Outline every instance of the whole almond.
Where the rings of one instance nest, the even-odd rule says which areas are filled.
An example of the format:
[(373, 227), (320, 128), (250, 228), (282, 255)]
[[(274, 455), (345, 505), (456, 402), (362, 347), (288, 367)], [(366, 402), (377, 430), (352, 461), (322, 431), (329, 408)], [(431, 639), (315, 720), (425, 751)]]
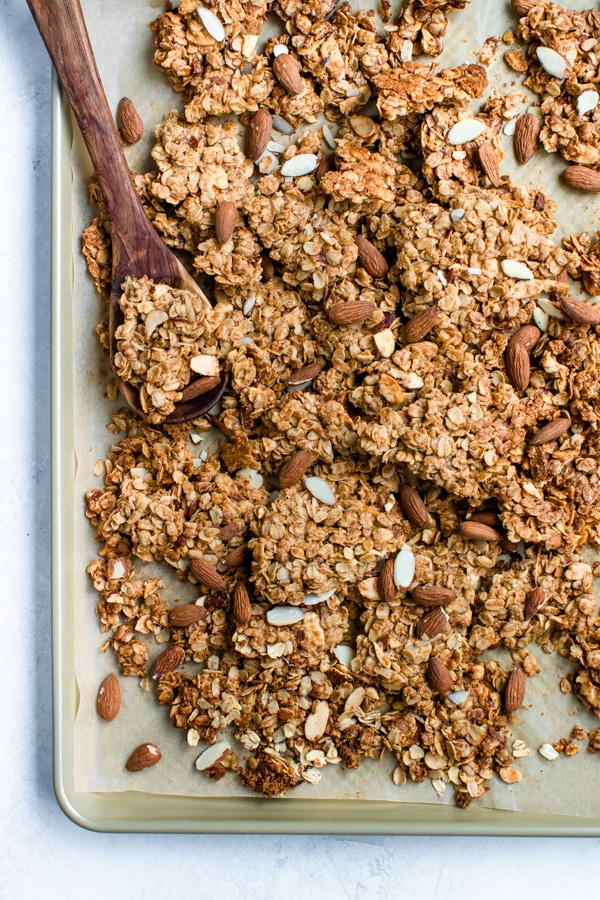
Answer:
[(562, 172), (562, 177), (566, 184), (575, 189), (590, 192), (600, 192), (600, 172), (581, 165), (575, 165), (567, 168)]
[(498, 530), (500, 529), (500, 520), (498, 516), (495, 512), (487, 510), (481, 510), (472, 514), (469, 521), (475, 521)]
[(450, 629), (449, 623), (447, 615), (441, 607), (436, 607), (422, 617), (418, 622), (416, 628), (416, 634), (419, 639), (432, 639), (441, 634), (447, 633)]
[(148, 768), (158, 763), (161, 758), (161, 752), (158, 746), (152, 743), (143, 743), (134, 750), (127, 761), (126, 765), (126, 769), (131, 772), (137, 772)]
[(445, 693), (451, 691), (453, 685), (454, 679), (453, 675), (443, 663), (431, 656), (428, 664), (426, 674), (429, 685), (434, 692)]
[(278, 480), (280, 488), (286, 488), (298, 482), (304, 475), (312, 462), (313, 454), (308, 449), (301, 449), (288, 458), (281, 466), (278, 473)]
[(403, 340), (405, 344), (417, 343), (424, 339), (431, 330), (437, 320), (439, 313), (439, 309), (436, 305), (425, 309), (418, 313), (410, 319), (404, 327), (403, 332)]
[(248, 552), (248, 548), (247, 544), (243, 544), (229, 551), (223, 560), (224, 564), (230, 568), (234, 568), (238, 567), (244, 563)]
[(355, 240), (358, 250), (358, 256), (359, 260), (369, 275), (375, 278), (382, 278), (388, 273), (388, 265), (384, 257), (378, 249), (369, 240), (362, 236), (357, 235)]
[(228, 242), (232, 236), (238, 219), (238, 211), (235, 204), (231, 201), (223, 200), (218, 203), (215, 214), (215, 234), (218, 242), (222, 245)]
[(143, 122), (133, 102), (128, 97), (123, 97), (119, 103), (117, 113), (117, 124), (124, 141), (130, 144), (134, 144), (140, 141), (143, 136), (144, 130)]
[(179, 646), (169, 646), (159, 654), (155, 661), (151, 671), (151, 676), (154, 680), (167, 673), (174, 672), (185, 659), (185, 652), (183, 648)]
[(271, 137), (272, 127), (272, 117), (269, 111), (265, 109), (259, 109), (253, 116), (251, 121), (248, 138), (247, 153), (248, 157), (254, 161), (258, 160), (266, 148)]
[(411, 596), (414, 601), (421, 605), (429, 607), (435, 607), (444, 605), (453, 602), (456, 598), (456, 592), (451, 589), (442, 586), (434, 585), (419, 585), (412, 590)]
[(317, 360), (304, 366), (288, 377), (286, 384), (289, 387), (305, 384), (315, 379), (319, 374), (323, 368), (323, 363)]
[(103, 681), (98, 692), (96, 707), (99, 716), (107, 721), (111, 721), (115, 719), (119, 712), (121, 703), (121, 696), (120, 685), (117, 677), (114, 673), (110, 673)]
[(510, 540), (504, 534), (500, 541), (500, 546), (505, 553), (515, 553), (518, 548), (518, 544)]
[(494, 148), (490, 142), (486, 141), (480, 145), (478, 149), (479, 163), (485, 174), (494, 187), (498, 187), (501, 182), (499, 167), (498, 157)]
[(520, 328), (510, 339), (507, 346), (513, 346), (517, 344), (522, 344), (529, 352), (536, 344), (541, 336), (541, 330), (534, 325), (527, 325)]
[(504, 703), (505, 709), (509, 712), (514, 712), (522, 706), (525, 697), (526, 689), (526, 678), (522, 671), (515, 667), (511, 672), (506, 684), (504, 694)]
[(318, 185), (324, 175), (335, 169), (336, 161), (335, 153), (331, 153), (323, 157), (318, 166), (315, 173), (315, 179)]
[(570, 422), (567, 418), (560, 417), (549, 423), (536, 432), (529, 441), (529, 446), (539, 446), (559, 438), (570, 428)]
[(365, 320), (372, 314), (375, 309), (375, 304), (370, 301), (355, 300), (338, 303), (329, 308), (327, 315), (331, 324), (345, 325), (357, 324)]
[(539, 118), (535, 114), (527, 113), (517, 119), (514, 136), (514, 149), (515, 155), (519, 163), (524, 164), (528, 162), (532, 157), (537, 147), (541, 128), (541, 123)]
[(229, 541), (237, 535), (239, 531), (239, 527), (234, 523), (227, 525), (223, 526), (219, 529), (218, 536), (221, 541), (225, 542)]
[(383, 565), (379, 573), (377, 585), (380, 597), (387, 603), (393, 602), (397, 594), (397, 589), (394, 580), (394, 560), (387, 560)]
[(274, 59), (272, 65), (272, 70), (275, 77), (281, 86), (291, 95), (297, 95), (301, 93), (303, 89), (303, 85), (298, 64), (294, 58), (289, 54), (281, 54)]
[(399, 486), (398, 492), (401, 504), (407, 519), (418, 528), (424, 528), (427, 524), (429, 520), (429, 513), (424, 503), (414, 489), (409, 484), (403, 484)]
[(190, 565), (190, 569), (193, 575), (202, 583), (218, 591), (226, 591), (226, 585), (225, 581), (212, 565), (205, 560), (199, 558), (191, 559)]
[(233, 600), (233, 613), (236, 624), (240, 627), (246, 626), (250, 621), (252, 617), (251, 605), (248, 592), (246, 586), (242, 583), (237, 583), (234, 589)]
[(494, 528), (476, 521), (471, 520), (460, 523), (457, 530), (459, 534), (468, 539), (477, 540), (484, 540), (490, 542), (495, 542), (501, 540), (502, 534)]
[(523, 616), (524, 620), (529, 620), (536, 614), (546, 601), (546, 595), (544, 589), (540, 587), (536, 587), (528, 596), (524, 605)]
[(540, 6), (540, 0), (511, 0), (511, 5), (513, 9), (519, 16), (523, 16), (528, 15), (529, 11), (536, 6)]
[(265, 250), (261, 254), (262, 280), (264, 282), (269, 282), (274, 278), (275, 272), (273, 262)]
[(506, 348), (505, 355), (505, 359), (506, 371), (510, 381), (514, 388), (519, 391), (525, 391), (529, 385), (530, 377), (530, 362), (529, 353), (526, 347), (523, 343), (509, 343)]
[(169, 610), (169, 624), (174, 627), (187, 627), (207, 617), (207, 612), (204, 607), (194, 604), (184, 604)]
[(600, 306), (593, 306), (585, 302), (563, 295), (560, 299), (560, 305), (563, 312), (574, 322), (578, 324), (595, 326), (600, 324)]
[(186, 402), (211, 391), (220, 385), (222, 379), (218, 376), (203, 376), (190, 383), (183, 389), (181, 397), (181, 402)]
[(128, 579), (131, 572), (131, 561), (126, 557), (115, 557), (117, 558), (112, 558), (107, 561), (107, 580), (115, 580)]

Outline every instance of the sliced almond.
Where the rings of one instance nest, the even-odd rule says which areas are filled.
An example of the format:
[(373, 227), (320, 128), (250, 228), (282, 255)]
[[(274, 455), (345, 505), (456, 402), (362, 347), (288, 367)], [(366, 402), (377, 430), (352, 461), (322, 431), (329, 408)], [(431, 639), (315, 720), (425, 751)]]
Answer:
[(224, 580), (212, 564), (201, 558), (195, 558), (190, 561), (190, 570), (197, 580), (211, 588), (218, 591), (226, 591), (226, 584)]
[(394, 560), (388, 560), (383, 564), (378, 577), (378, 591), (380, 596), (385, 602), (389, 603), (393, 602), (397, 594), (397, 589), (394, 580)]
[(407, 518), (412, 524), (418, 528), (424, 528), (429, 521), (429, 513), (424, 503), (414, 489), (409, 484), (401, 484), (398, 490), (399, 498), (404, 512)]
[(196, 604), (183, 604), (173, 608), (169, 612), (169, 625), (176, 627), (187, 627), (207, 617), (207, 612), (205, 608)]
[(519, 163), (524, 164), (528, 162), (532, 157), (537, 147), (541, 128), (541, 123), (538, 117), (530, 113), (526, 113), (517, 120), (515, 128), (514, 139), (514, 149), (515, 155)]
[(319, 374), (323, 368), (323, 363), (317, 360), (307, 364), (289, 376), (286, 383), (287, 387), (293, 387), (306, 384), (314, 380)]
[(498, 157), (493, 146), (490, 141), (485, 141), (479, 146), (478, 151), (479, 162), (483, 171), (493, 186), (498, 187), (501, 182)]
[(502, 536), (496, 529), (479, 522), (470, 520), (460, 523), (457, 530), (460, 535), (468, 539), (475, 540), (482, 540), (490, 542), (495, 542), (500, 540)]
[(139, 142), (143, 136), (144, 131), (144, 127), (142, 119), (133, 102), (128, 97), (123, 97), (119, 103), (117, 111), (117, 124), (124, 141), (130, 144), (135, 144)]
[(435, 607), (445, 605), (453, 602), (456, 598), (456, 592), (451, 589), (442, 586), (434, 585), (419, 585), (413, 589), (411, 595), (412, 599), (420, 605), (431, 607)]
[(429, 685), (434, 692), (442, 693), (446, 693), (452, 690), (454, 679), (453, 675), (443, 663), (431, 656), (429, 661), (426, 674)]
[(238, 627), (245, 627), (250, 621), (252, 617), (252, 612), (250, 599), (247, 587), (240, 582), (235, 585), (233, 596), (233, 616)]
[(404, 327), (403, 332), (403, 340), (405, 344), (417, 343), (423, 340), (429, 333), (435, 324), (439, 315), (439, 309), (436, 305), (425, 309), (413, 316)]
[(447, 633), (450, 629), (448, 616), (440, 606), (433, 609), (422, 617), (416, 625), (416, 636), (420, 639), (434, 639), (439, 635)]
[(568, 318), (578, 324), (595, 326), (600, 324), (600, 305), (593, 306), (585, 302), (566, 296), (561, 296), (559, 301), (561, 308)]
[(449, 131), (446, 139), (448, 143), (455, 146), (476, 140), (486, 130), (486, 126), (484, 122), (476, 118), (470, 119), (464, 119), (456, 123)]
[(186, 386), (182, 392), (181, 401), (186, 402), (211, 391), (218, 387), (221, 383), (221, 378), (218, 376), (205, 376), (197, 379)]
[(585, 90), (577, 99), (577, 105), (578, 115), (582, 116), (593, 110), (597, 107), (600, 97), (596, 90)]
[(220, 19), (210, 10), (201, 6), (197, 6), (197, 13), (204, 27), (210, 36), (219, 43), (225, 40), (226, 36), (224, 27)]
[(335, 503), (335, 496), (333, 491), (329, 484), (321, 478), (314, 476), (306, 477), (304, 481), (305, 486), (315, 499), (328, 505), (333, 506)]
[(570, 422), (567, 418), (561, 417), (549, 423), (536, 432), (529, 441), (529, 446), (539, 446), (559, 438), (569, 430), (570, 426)]
[[(298, 177), (309, 174), (318, 168), (318, 159), (316, 155), (312, 154), (298, 154), (283, 163), (281, 167), (281, 175), (285, 177)], [(288, 57), (279, 57), (283, 59)]]
[(287, 488), (301, 480), (312, 462), (313, 454), (308, 449), (301, 449), (295, 453), (285, 461), (279, 470), (278, 475), (279, 486), (282, 488)]
[(117, 677), (114, 673), (110, 673), (103, 681), (98, 692), (96, 704), (96, 708), (99, 716), (106, 721), (110, 721), (114, 720), (120, 711), (121, 701), (121, 694), (120, 685)]
[(569, 77), (572, 73), (572, 65), (560, 54), (551, 48), (544, 46), (539, 46), (535, 52), (538, 60), (543, 69), (550, 75), (559, 79), (563, 79)]
[(384, 257), (378, 249), (367, 239), (361, 235), (357, 235), (355, 240), (358, 250), (358, 258), (367, 272), (374, 278), (382, 278), (388, 273), (388, 266)]
[(284, 53), (275, 57), (272, 64), (272, 70), (275, 77), (281, 86), (291, 95), (297, 95), (301, 93), (304, 88), (297, 61), (288, 53)]
[(168, 647), (159, 654), (155, 661), (151, 671), (151, 677), (155, 680), (167, 673), (175, 671), (182, 663), (185, 659), (185, 650), (180, 646), (177, 645)]
[(414, 554), (410, 546), (405, 544), (398, 553), (394, 561), (394, 582), (397, 588), (408, 588), (413, 582), (416, 562)]
[(222, 245), (227, 243), (233, 235), (238, 218), (238, 211), (235, 204), (231, 201), (222, 200), (217, 204), (215, 215), (215, 234), (218, 242)]
[(504, 704), (505, 708), (509, 713), (518, 710), (522, 705), (525, 697), (526, 689), (526, 677), (520, 668), (514, 668), (510, 674), (505, 687), (504, 696)]
[(317, 700), (314, 705), (312, 711), (307, 718), (305, 722), (304, 729), (305, 736), (307, 740), (317, 740), (322, 737), (325, 732), (329, 718), (329, 706), (325, 700)]
[(281, 627), (290, 626), (301, 622), (305, 615), (305, 611), (299, 607), (293, 606), (275, 606), (266, 612), (266, 619), (268, 623), (274, 626)]
[(511, 259), (506, 259), (501, 261), (501, 267), (504, 274), (508, 277), (520, 280), (531, 280), (535, 277), (527, 265), (519, 261)]
[(563, 180), (571, 187), (578, 190), (590, 192), (600, 192), (600, 171), (595, 170), (581, 165), (575, 165), (567, 168), (563, 171), (562, 176)]
[(196, 760), (195, 766), (197, 770), (202, 771), (210, 768), (218, 763), (231, 753), (231, 745), (226, 741), (220, 741), (204, 750)]
[(357, 300), (342, 302), (334, 305), (329, 308), (327, 315), (332, 324), (343, 325), (348, 325), (357, 324), (365, 320), (373, 313), (375, 306), (371, 301), (365, 301)]
[(253, 116), (251, 122), (248, 137), (247, 155), (251, 160), (256, 161), (259, 159), (265, 150), (270, 139), (273, 125), (272, 117), (269, 111), (265, 109), (259, 109)]
[(137, 772), (148, 768), (158, 763), (161, 758), (161, 752), (158, 746), (152, 743), (143, 743), (134, 750), (127, 761), (126, 765), (126, 769), (131, 772)]

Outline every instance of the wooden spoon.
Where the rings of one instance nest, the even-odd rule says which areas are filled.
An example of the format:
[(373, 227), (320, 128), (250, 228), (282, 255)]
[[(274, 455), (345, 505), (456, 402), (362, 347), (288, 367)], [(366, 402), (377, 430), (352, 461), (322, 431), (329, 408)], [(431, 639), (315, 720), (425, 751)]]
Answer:
[[(97, 69), (79, 0), (27, 0), (28, 4), (70, 103), (96, 173), (106, 204), (112, 243), (112, 274), (109, 310), (110, 358), (118, 388), (128, 405), (142, 418), (147, 418), (140, 405), (138, 391), (116, 375), (114, 363), (116, 347), (115, 331), (123, 319), (119, 304), (124, 278), (146, 276), (155, 282), (193, 291), (207, 299), (196, 282), (157, 234), (147, 216), (136, 193)], [(164, 424), (179, 423), (204, 415), (219, 401), (228, 382), (225, 375), (216, 388), (192, 400), (178, 404), (175, 411), (163, 419)]]

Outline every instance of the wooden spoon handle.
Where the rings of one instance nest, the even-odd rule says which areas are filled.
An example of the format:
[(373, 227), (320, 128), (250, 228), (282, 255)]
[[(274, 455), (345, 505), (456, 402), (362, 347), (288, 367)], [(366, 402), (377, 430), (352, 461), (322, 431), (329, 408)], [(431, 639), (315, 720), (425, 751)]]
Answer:
[(120, 143), (97, 68), (79, 0), (27, 0), (28, 4), (72, 108), (92, 161), (107, 207), (108, 216), (117, 231), (139, 217), (140, 204), (131, 182), (131, 177)]

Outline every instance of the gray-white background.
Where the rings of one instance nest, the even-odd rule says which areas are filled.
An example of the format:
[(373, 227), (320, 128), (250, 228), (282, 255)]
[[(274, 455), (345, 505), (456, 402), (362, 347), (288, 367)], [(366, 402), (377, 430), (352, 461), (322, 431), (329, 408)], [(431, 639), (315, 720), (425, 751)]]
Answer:
[(3, 414), (0, 429), (0, 605), (2, 626), (0, 681), (0, 900), (74, 900), (205, 897), (215, 900), (278, 898), (439, 898), (455, 900), (537, 897), (594, 896), (597, 889), (600, 841), (593, 839), (521, 839), (261, 836), (105, 835), (84, 832), (64, 817), (53, 796), (52, 773), (50, 617), (50, 496), (49, 323), (50, 235), (50, 65), (24, 0), (0, 0), (0, 395)]

